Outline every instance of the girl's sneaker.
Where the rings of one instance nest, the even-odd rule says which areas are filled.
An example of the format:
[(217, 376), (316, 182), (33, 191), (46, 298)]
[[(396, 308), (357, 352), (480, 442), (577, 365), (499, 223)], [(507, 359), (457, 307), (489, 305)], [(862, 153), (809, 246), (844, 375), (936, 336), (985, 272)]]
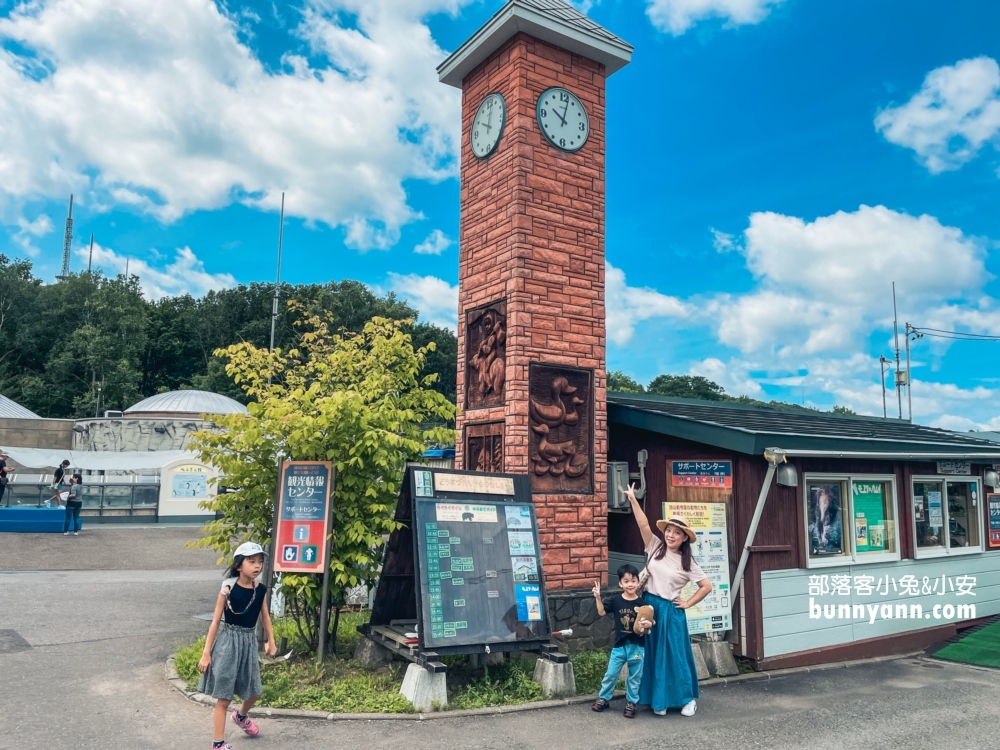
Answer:
[(631, 702), (626, 701), (624, 709), (623, 716), (629, 719), (635, 718), (636, 712), (636, 704)]
[(610, 703), (602, 698), (598, 698), (592, 706), (592, 710), (596, 712), (602, 712), (610, 707)]
[(238, 717), (238, 713), (235, 709), (232, 714), (232, 719), (249, 737), (256, 737), (259, 732), (259, 727), (247, 716), (241, 721)]
[(234, 750), (233, 746), (227, 742), (221, 746), (216, 746), (213, 741), (212, 750)]

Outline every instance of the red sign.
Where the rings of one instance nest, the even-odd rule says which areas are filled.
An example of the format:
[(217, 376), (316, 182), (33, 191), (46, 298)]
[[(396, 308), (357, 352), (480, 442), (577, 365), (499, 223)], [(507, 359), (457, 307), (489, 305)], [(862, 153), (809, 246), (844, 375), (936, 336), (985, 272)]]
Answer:
[(675, 487), (699, 487), (725, 489), (733, 487), (732, 461), (671, 461), (671, 484)]
[(323, 573), (327, 564), (327, 537), (330, 532), (330, 502), (334, 473), (331, 462), (305, 461), (285, 461), (282, 466), (273, 564), (275, 572), (300, 573)]

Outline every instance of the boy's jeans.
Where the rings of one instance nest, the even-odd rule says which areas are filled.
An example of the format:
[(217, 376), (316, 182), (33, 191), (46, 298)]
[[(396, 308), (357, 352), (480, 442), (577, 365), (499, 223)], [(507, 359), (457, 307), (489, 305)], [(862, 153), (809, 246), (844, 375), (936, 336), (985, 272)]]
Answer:
[(621, 670), (624, 665), (628, 664), (628, 677), (626, 681), (626, 700), (633, 703), (638, 701), (644, 654), (644, 647), (633, 643), (627, 643), (621, 646), (615, 647), (611, 652), (607, 671), (604, 677), (599, 695), (603, 700), (610, 701)]

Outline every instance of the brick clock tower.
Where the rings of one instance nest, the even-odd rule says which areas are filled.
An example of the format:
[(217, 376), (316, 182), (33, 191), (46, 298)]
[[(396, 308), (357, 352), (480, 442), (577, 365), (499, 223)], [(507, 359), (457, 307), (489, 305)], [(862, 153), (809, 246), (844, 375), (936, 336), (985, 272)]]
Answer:
[(633, 48), (561, 0), (511, 0), (437, 69), (442, 82), (462, 89), (461, 192), (457, 467), (463, 469), (530, 474), (548, 590), (586, 588), (607, 574), (606, 471), (607, 442), (605, 341), (605, 79), (629, 62)]

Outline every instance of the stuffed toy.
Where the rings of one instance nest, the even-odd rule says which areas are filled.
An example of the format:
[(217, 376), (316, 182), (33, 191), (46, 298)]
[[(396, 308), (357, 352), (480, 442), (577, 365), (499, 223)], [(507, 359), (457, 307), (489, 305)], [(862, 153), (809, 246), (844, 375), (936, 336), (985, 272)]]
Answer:
[(633, 627), (633, 632), (640, 634), (641, 629), (639, 622), (644, 619), (648, 620), (655, 626), (654, 614), (654, 610), (652, 606), (648, 605), (644, 605), (636, 607), (637, 618)]

